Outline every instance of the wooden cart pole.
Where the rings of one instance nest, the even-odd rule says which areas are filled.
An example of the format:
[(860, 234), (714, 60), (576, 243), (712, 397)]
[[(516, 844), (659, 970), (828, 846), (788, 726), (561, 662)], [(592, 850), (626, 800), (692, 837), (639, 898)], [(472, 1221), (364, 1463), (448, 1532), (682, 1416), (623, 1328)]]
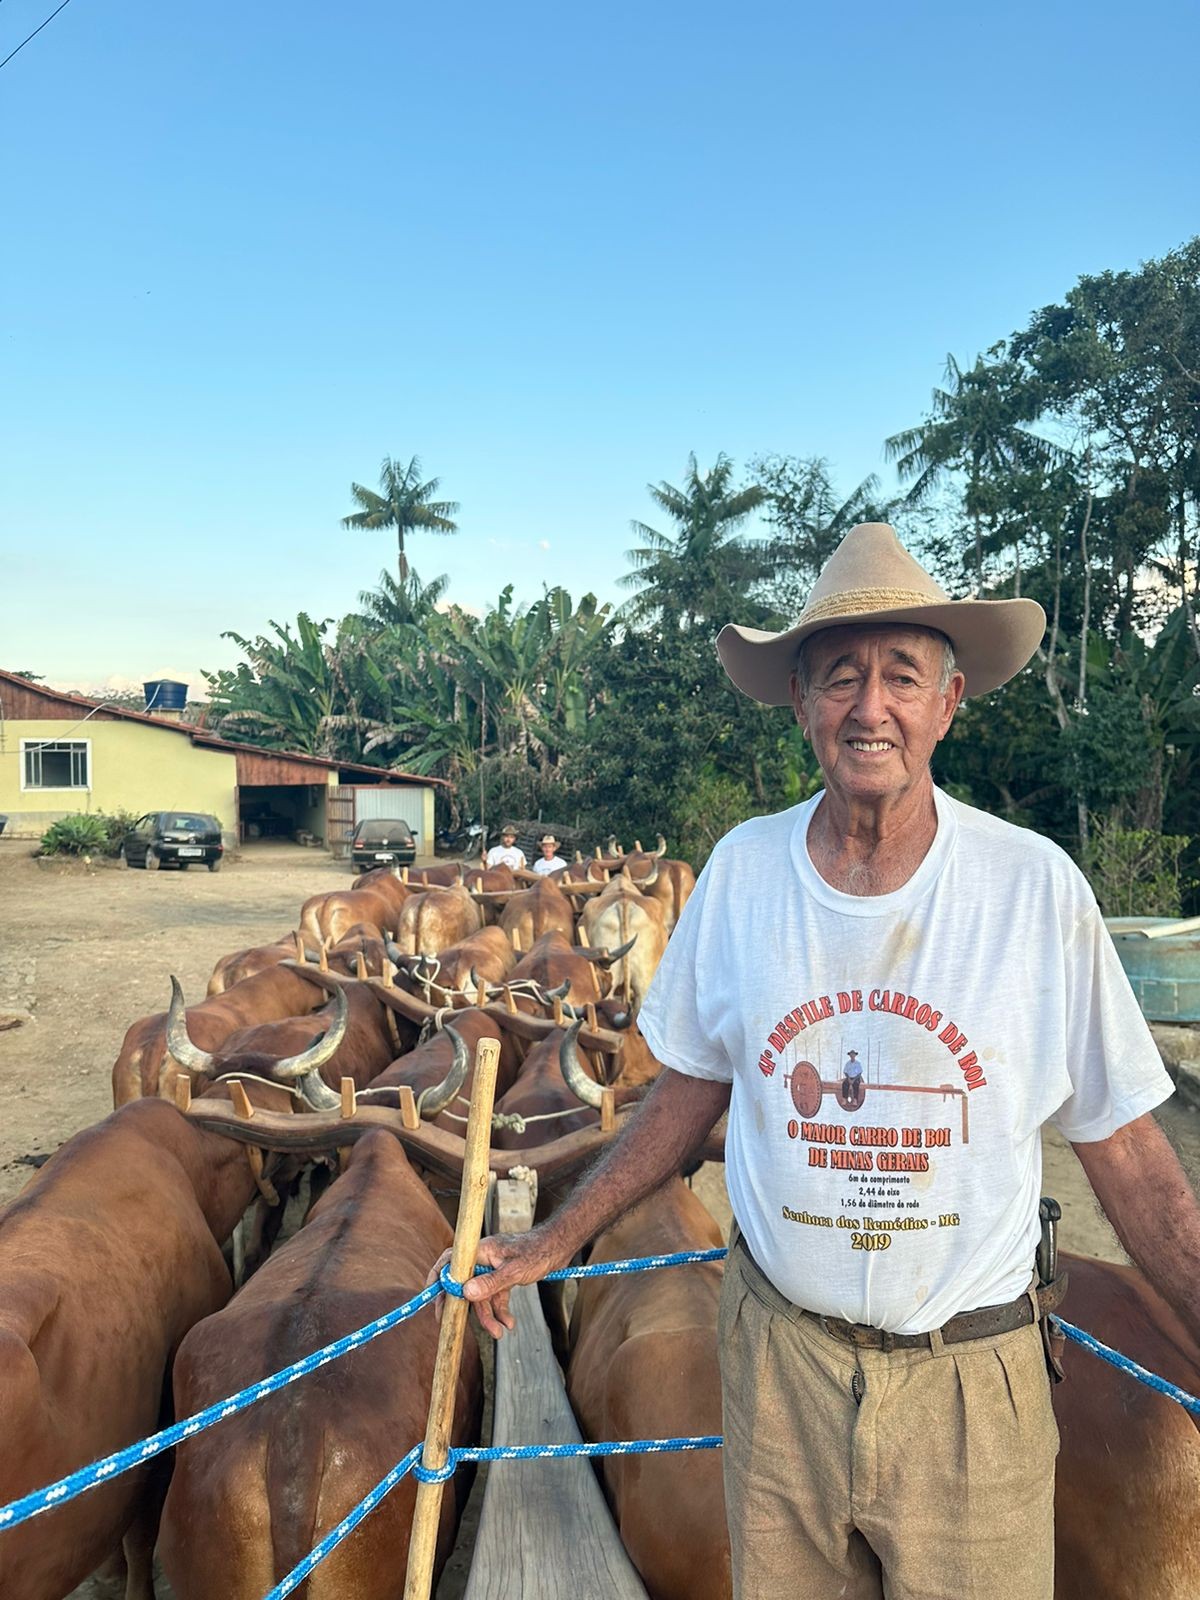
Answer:
[[(465, 1282), (472, 1274), (481, 1233), (488, 1190), (491, 1125), (500, 1041), (486, 1038), (477, 1045), (472, 1095), (466, 1132), (462, 1185), (449, 1273), (457, 1282)], [(446, 1465), (453, 1422), (454, 1402), (469, 1308), (466, 1300), (445, 1295), (423, 1455), (424, 1466), (436, 1470)], [(403, 1600), (429, 1600), (444, 1484), (418, 1482)]]

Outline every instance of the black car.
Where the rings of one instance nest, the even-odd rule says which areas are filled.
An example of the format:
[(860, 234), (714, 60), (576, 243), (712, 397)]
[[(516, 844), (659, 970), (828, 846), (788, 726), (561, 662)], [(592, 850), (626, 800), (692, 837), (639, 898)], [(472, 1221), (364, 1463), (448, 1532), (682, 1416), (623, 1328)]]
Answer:
[(413, 864), (416, 854), (416, 842), (408, 823), (398, 819), (364, 819), (357, 824), (351, 837), (351, 869), (357, 874), (383, 866)]
[(220, 869), (224, 852), (220, 822), (212, 815), (174, 811), (164, 811), (145, 815), (139, 818), (125, 840), (122, 851), (126, 864), (154, 870), (164, 865), (176, 866), (184, 870), (193, 863), (206, 865), (211, 873)]

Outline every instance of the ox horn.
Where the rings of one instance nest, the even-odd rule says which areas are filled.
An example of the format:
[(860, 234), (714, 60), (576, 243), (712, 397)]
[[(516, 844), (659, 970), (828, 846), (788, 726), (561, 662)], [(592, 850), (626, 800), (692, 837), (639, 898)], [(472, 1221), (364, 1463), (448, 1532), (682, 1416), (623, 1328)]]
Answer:
[(606, 844), (606, 849), (609, 856), (614, 856), (623, 853), (617, 841), (615, 834), (610, 834)]
[(215, 1057), (195, 1046), (188, 1033), (184, 1000), (182, 990), (177, 978), (172, 975), (171, 980), (172, 993), (166, 1021), (166, 1043), (171, 1056), (184, 1070), (201, 1075), (212, 1075)]
[(314, 1069), (298, 1080), (296, 1084), (297, 1091), (308, 1106), (317, 1111), (325, 1111), (339, 1109), (342, 1104), (341, 1097), (326, 1084), (318, 1069)]
[(633, 948), (638, 936), (637, 932), (625, 943), (615, 949), (596, 948), (576, 946), (578, 953), (582, 955), (591, 963), (600, 965), (607, 969), (624, 956)]
[(469, 987), (460, 987), (459, 993), (478, 996), (481, 988), (485, 989), (486, 995), (489, 999), (502, 990), (504, 986), (487, 985), (481, 980), (473, 966), (469, 970)]
[(653, 868), (650, 873), (645, 877), (639, 880), (635, 880), (638, 888), (645, 888), (652, 885), (656, 882), (659, 872), (658, 860), (655, 856)]
[(667, 843), (663, 835), (660, 832), (657, 836), (656, 850), (653, 853), (658, 860), (665, 856), (667, 849)]
[(545, 998), (549, 1000), (562, 999), (566, 996), (571, 986), (571, 981), (569, 977), (554, 989), (545, 989), (543, 992)]
[(441, 1082), (426, 1089), (417, 1096), (416, 1104), (419, 1115), (428, 1120), (436, 1116), (451, 1102), (461, 1089), (466, 1078), (470, 1062), (469, 1053), (465, 1041), (448, 1021), (441, 1030), (452, 1039), (454, 1055), (450, 1070)]
[[(271, 1069), (271, 1075), (276, 1081), (307, 1080), (319, 1073), (319, 1069), (333, 1058), (345, 1038), (349, 1020), (349, 1007), (345, 989), (338, 987), (334, 995), (336, 1015), (327, 1031), (304, 1051), (294, 1056), (280, 1059)], [(338, 1105), (341, 1101), (335, 1096)]]
[(577, 1039), (584, 1022), (580, 1019), (574, 1022), (564, 1034), (559, 1047), (559, 1062), (563, 1077), (568, 1086), (580, 1101), (596, 1110), (602, 1106), (603, 1089), (584, 1069), (578, 1054)]

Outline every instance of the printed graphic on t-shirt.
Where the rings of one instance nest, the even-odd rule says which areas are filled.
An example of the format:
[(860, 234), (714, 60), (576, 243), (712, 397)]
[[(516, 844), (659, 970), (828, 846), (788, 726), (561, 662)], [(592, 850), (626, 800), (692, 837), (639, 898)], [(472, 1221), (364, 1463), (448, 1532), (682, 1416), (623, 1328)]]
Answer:
[(894, 1236), (960, 1226), (959, 1212), (938, 1207), (939, 1157), (970, 1144), (970, 1095), (988, 1086), (984, 1067), (964, 1031), (943, 1006), (883, 986), (839, 991), (803, 1000), (774, 1024), (756, 1063), (763, 1077), (779, 1084), (777, 1112), (796, 1151), (796, 1204), (781, 1207), (784, 1222), (843, 1231), (849, 1249), (881, 1251), (891, 1247)]

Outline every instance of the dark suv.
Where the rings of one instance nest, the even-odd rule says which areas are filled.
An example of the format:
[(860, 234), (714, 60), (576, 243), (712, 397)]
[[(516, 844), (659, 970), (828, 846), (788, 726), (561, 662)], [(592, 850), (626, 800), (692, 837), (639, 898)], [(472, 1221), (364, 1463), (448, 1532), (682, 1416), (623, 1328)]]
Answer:
[(219, 870), (224, 854), (220, 822), (211, 815), (173, 811), (147, 814), (139, 818), (125, 840), (122, 853), (128, 865), (156, 869), (164, 865), (177, 866), (184, 870), (192, 864), (205, 864), (211, 872)]
[(416, 843), (409, 825), (400, 819), (364, 819), (357, 824), (351, 838), (351, 869), (356, 874), (385, 865), (410, 865), (415, 861)]

